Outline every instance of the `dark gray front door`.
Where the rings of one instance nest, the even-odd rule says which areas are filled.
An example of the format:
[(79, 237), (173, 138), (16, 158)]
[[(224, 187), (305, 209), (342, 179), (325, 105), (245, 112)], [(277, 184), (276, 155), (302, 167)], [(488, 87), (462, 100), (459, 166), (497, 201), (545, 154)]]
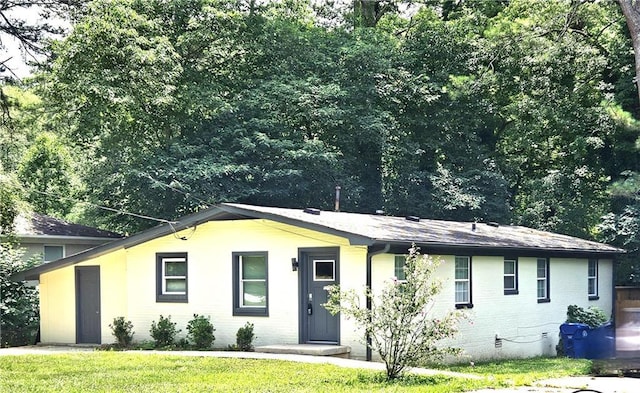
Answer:
[(339, 343), (339, 316), (330, 314), (322, 305), (326, 303), (328, 293), (325, 287), (329, 285), (339, 284), (339, 269), (338, 250), (334, 248), (305, 251), (301, 255), (302, 264), (301, 268), (302, 282), (301, 305), (302, 331), (302, 341), (310, 343)]
[(100, 266), (83, 266), (75, 268), (76, 294), (76, 339), (77, 343), (101, 343), (101, 326), (100, 303)]

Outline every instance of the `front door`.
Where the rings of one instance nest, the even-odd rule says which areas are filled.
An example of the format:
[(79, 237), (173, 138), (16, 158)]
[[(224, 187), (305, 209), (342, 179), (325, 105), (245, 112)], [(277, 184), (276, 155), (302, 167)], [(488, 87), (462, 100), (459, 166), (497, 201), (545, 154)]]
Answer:
[(76, 287), (76, 341), (78, 344), (83, 343), (90, 343), (101, 344), (101, 326), (100, 303), (100, 266), (82, 266), (75, 269)]
[(301, 252), (300, 259), (300, 272), (302, 281), (301, 306), (301, 341), (307, 343), (328, 343), (335, 344), (339, 343), (339, 315), (332, 315), (321, 305), (327, 302), (328, 292), (325, 287), (329, 285), (339, 284), (339, 264), (337, 248), (328, 248), (324, 249), (315, 249)]

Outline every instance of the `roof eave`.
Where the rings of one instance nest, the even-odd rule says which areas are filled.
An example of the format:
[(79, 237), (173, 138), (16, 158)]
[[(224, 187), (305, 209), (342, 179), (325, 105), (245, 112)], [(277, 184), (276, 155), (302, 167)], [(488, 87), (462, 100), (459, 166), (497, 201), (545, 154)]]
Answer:
[(443, 253), (467, 252), (476, 255), (516, 255), (524, 257), (546, 256), (563, 257), (588, 257), (597, 256), (603, 258), (613, 258), (618, 255), (626, 254), (625, 250), (612, 247), (610, 250), (590, 249), (547, 248), (533, 247), (521, 247), (462, 244), (439, 243), (433, 242), (422, 242), (402, 241), (382, 239), (376, 239), (375, 244), (390, 244), (393, 246), (392, 251), (402, 250), (407, 251), (410, 246), (415, 243), (420, 248), (423, 253)]

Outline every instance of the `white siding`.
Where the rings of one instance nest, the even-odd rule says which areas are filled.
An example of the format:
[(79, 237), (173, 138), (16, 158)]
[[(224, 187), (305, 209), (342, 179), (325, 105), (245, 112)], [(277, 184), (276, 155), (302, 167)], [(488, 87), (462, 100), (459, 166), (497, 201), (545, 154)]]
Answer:
[[(608, 260), (599, 260), (599, 300), (588, 301), (587, 259), (550, 258), (550, 303), (538, 303), (536, 293), (536, 257), (520, 257), (518, 261), (518, 294), (505, 295), (503, 288), (503, 256), (472, 256), (472, 298), (473, 308), (463, 311), (469, 315), (469, 321), (463, 321), (460, 325), (460, 331), (453, 345), (464, 349), (464, 360), (509, 357), (525, 357), (555, 354), (555, 346), (558, 340), (559, 327), (566, 319), (567, 306), (574, 304), (582, 307), (597, 306), (609, 316), (612, 311), (612, 262)], [(454, 255), (440, 257), (443, 261), (436, 274), (444, 282), (434, 310), (435, 314), (454, 309)], [(381, 286), (383, 281), (393, 276), (393, 255), (386, 254), (374, 257), (373, 286), (374, 291)], [(496, 349), (496, 336), (502, 338), (501, 347)]]

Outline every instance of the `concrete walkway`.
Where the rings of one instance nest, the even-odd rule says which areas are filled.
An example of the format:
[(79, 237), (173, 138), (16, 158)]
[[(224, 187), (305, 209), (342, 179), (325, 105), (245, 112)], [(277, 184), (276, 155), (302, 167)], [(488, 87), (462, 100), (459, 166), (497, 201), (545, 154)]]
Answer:
[[(505, 389), (488, 389), (476, 391), (475, 393), (572, 393), (580, 389), (589, 389), (585, 393), (594, 391), (605, 393), (640, 393), (640, 379), (632, 378), (606, 377), (568, 377), (537, 381), (535, 386), (531, 386)], [(384, 371), (384, 364), (376, 362), (371, 362), (327, 356), (315, 356), (292, 354), (280, 354), (249, 352), (217, 351), (130, 351), (143, 355), (151, 355), (155, 354), (166, 355), (202, 357), (236, 358), (257, 359), (269, 359), (319, 364), (331, 364), (341, 367), (365, 369)], [(94, 347), (70, 346), (27, 346), (0, 349), (0, 356), (11, 356), (33, 354), (37, 355), (88, 352), (94, 351)], [(474, 379), (482, 379), (478, 375), (419, 368), (413, 368), (411, 372), (420, 375), (445, 375), (455, 377)]]

